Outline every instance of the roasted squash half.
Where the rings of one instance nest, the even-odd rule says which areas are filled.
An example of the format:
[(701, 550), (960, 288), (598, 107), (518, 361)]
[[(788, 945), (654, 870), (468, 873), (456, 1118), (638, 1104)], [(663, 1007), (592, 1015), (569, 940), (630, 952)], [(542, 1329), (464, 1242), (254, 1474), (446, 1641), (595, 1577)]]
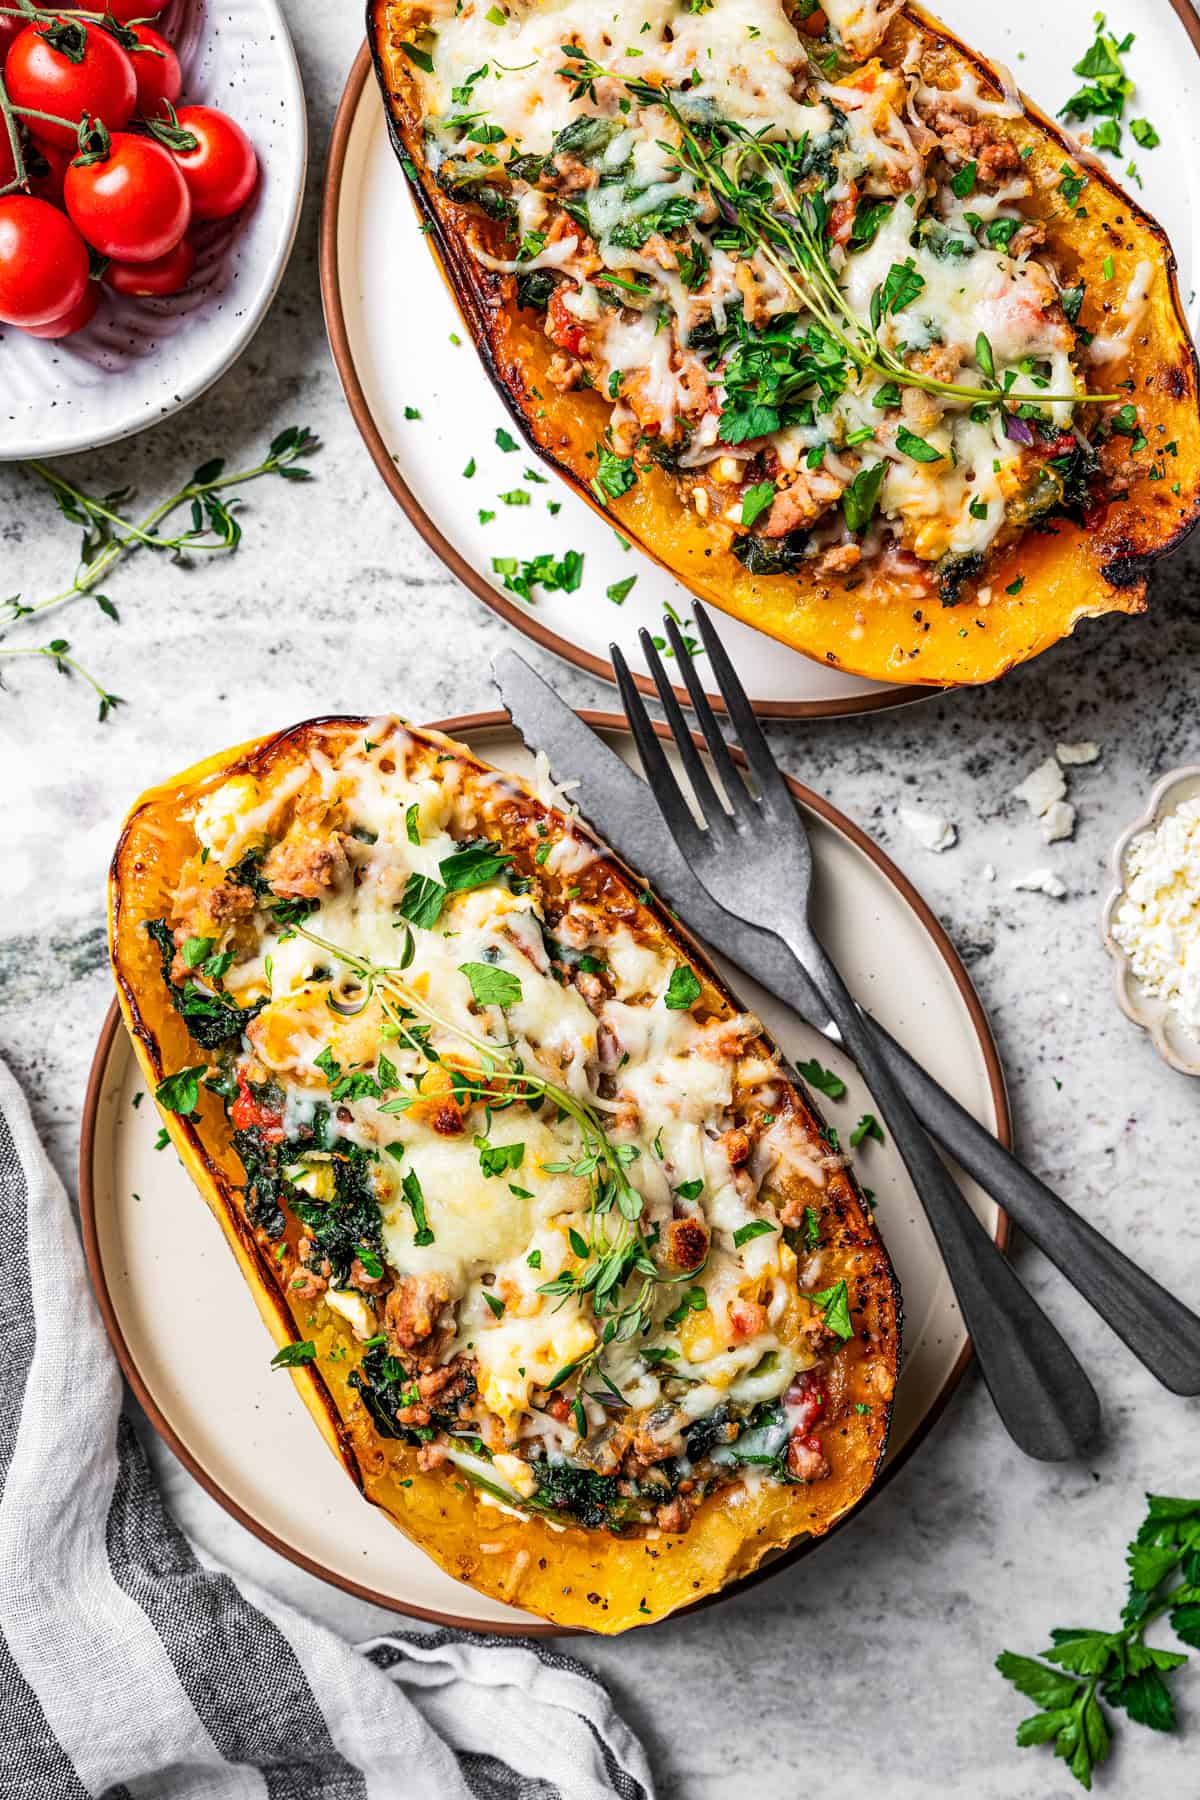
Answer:
[(425, 216), (427, 234), (494, 384), (537, 451), (644, 550), (700, 596), (822, 662), (891, 682), (944, 685), (987, 681), (1054, 643), (1086, 616), (1143, 610), (1151, 564), (1189, 531), (1200, 504), (1196, 358), (1182, 317), (1171, 248), (1157, 224), (1002, 78), (918, 7), (834, 0), (822, 10), (796, 0), (653, 0), (602, 8), (570, 0), (369, 0), (368, 28), (394, 146)]
[(712, 1593), (798, 1540), (828, 1532), (869, 1490), (885, 1448), (899, 1351), (899, 1298), (888, 1257), (845, 1158), (753, 1017), (738, 1010), (694, 945), (576, 819), (442, 735), (386, 720), (328, 718), (218, 756), (145, 794), (129, 815), (111, 867), (111, 950), (121, 1008), (177, 1149), (220, 1225), (317, 1425), (359, 1489), (456, 1578), (563, 1625), (619, 1632)]

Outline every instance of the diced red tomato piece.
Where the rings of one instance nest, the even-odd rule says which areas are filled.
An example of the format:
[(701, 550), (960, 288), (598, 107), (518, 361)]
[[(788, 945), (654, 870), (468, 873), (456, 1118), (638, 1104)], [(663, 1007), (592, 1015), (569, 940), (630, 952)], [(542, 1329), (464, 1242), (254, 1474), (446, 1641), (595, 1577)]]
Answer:
[(242, 1130), (257, 1128), (261, 1130), (263, 1138), (270, 1143), (281, 1142), (284, 1137), (281, 1111), (264, 1104), (251, 1090), (243, 1072), (239, 1069), (237, 1077), (239, 1091), (231, 1109), (231, 1119), (235, 1129)]
[(573, 316), (564, 304), (563, 291), (560, 285), (551, 297), (548, 308), (551, 330), (547, 334), (558, 347), (571, 355), (579, 355), (586, 340), (586, 333), (582, 323)]

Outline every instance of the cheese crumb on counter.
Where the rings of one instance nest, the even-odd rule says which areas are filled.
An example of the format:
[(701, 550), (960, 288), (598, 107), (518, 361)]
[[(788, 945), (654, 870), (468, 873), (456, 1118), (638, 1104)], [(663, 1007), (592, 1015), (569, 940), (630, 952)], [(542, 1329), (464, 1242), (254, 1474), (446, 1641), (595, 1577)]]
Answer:
[(941, 853), (955, 846), (958, 840), (958, 832), (955, 824), (938, 814), (915, 808), (901, 807), (898, 814), (901, 825), (926, 849), (935, 853)]
[(1066, 885), (1048, 868), (1039, 868), (1022, 877), (1015, 879), (1012, 884), (1014, 890), (1037, 892), (1051, 898), (1059, 899), (1066, 895)]
[(1127, 852), (1125, 890), (1112, 924), (1113, 937), (1127, 954), (1133, 974), (1148, 995), (1162, 998), (1177, 1012), (1189, 1030), (1200, 1035), (1200, 799), (1187, 800), (1163, 818), (1155, 829), (1135, 836)]
[(1057, 744), (1056, 751), (1058, 761), (1065, 766), (1080, 766), (1092, 764), (1099, 760), (1101, 753), (1101, 747), (1093, 741), (1082, 741), (1074, 744)]
[(1075, 806), (1070, 801), (1060, 800), (1053, 803), (1042, 816), (1040, 823), (1043, 840), (1047, 843), (1051, 843), (1071, 838), (1074, 833), (1077, 815)]
[(1024, 801), (1034, 816), (1039, 818), (1058, 802), (1064, 799), (1066, 794), (1066, 780), (1058, 763), (1052, 757), (1048, 757), (1031, 772), (1021, 784), (1012, 790), (1014, 797)]

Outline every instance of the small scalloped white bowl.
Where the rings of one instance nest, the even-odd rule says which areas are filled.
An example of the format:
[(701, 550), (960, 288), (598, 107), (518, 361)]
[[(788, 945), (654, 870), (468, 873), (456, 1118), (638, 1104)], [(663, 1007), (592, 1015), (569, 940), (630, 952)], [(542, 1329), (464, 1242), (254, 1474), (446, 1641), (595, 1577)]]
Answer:
[(259, 185), (246, 207), (236, 217), (197, 228), (197, 269), (185, 293), (163, 299), (134, 300), (104, 289), (96, 318), (81, 332), (61, 341), (39, 340), (0, 324), (0, 461), (81, 452), (131, 435), (186, 406), (228, 369), (254, 336), (277, 290), (294, 244), (305, 184), (307, 145), (305, 102), (297, 63), (278, 0), (171, 0), (156, 24), (174, 43), (183, 69), (183, 103), (211, 103), (228, 111), (249, 134), (259, 159)]
[(1145, 811), (1117, 840), (1110, 860), (1116, 884), (1105, 901), (1101, 918), (1101, 936), (1114, 965), (1114, 988), (1117, 1004), (1126, 1018), (1149, 1034), (1156, 1049), (1167, 1064), (1181, 1073), (1200, 1077), (1200, 1039), (1186, 1028), (1176, 1009), (1158, 997), (1148, 995), (1132, 971), (1127, 954), (1112, 932), (1116, 912), (1126, 892), (1128, 853), (1135, 837), (1153, 829), (1182, 803), (1200, 797), (1200, 763), (1179, 767), (1157, 782)]

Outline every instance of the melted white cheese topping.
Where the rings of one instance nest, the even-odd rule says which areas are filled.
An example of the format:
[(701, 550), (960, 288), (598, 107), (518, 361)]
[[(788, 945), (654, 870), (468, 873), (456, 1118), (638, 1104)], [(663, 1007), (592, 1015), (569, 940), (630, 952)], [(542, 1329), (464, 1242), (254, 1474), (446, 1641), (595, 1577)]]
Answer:
[[(720, 1045), (690, 1011), (665, 1004), (675, 959), (623, 927), (592, 930), (587, 952), (606, 962), (616, 992), (593, 1012), (577, 988), (554, 979), (534, 895), (513, 893), (502, 880), (449, 896), (435, 925), (409, 928), (396, 909), (412, 876), (438, 881), (441, 863), (480, 829), (475, 795), (464, 794), (457, 760), (436, 761), (400, 727), (376, 720), (363, 740), (332, 763), (318, 754), (267, 796), (235, 777), (207, 797), (194, 816), (196, 835), (226, 863), (285, 828), (294, 796), (316, 792), (333, 811), (319, 829), (343, 845), (351, 868), (303, 919), (303, 932), (267, 923), (254, 955), (229, 970), (227, 988), (242, 1001), (270, 993), (247, 1035), (254, 1055), (286, 1094), (289, 1131), (329, 1100), (329, 1057), (343, 1074), (377, 1070), (381, 1053), (397, 1071), (408, 1109), (387, 1110), (397, 1093), (342, 1099), (331, 1130), (377, 1153), (385, 1259), (401, 1274), (441, 1276), (457, 1308), (455, 1344), (475, 1356), (485, 1404), (515, 1432), (558, 1430), (544, 1415), (528, 1418), (531, 1390), (595, 1345), (597, 1324), (587, 1298), (540, 1295), (538, 1287), (579, 1263), (578, 1242), (592, 1231), (590, 1170), (581, 1167), (579, 1126), (549, 1101), (535, 1114), (523, 1104), (469, 1112), (466, 1131), (437, 1130), (438, 1070), (398, 1037), (374, 1001), (347, 1018), (329, 1008), (331, 989), (353, 1006), (354, 983), (345, 965), (303, 933), (396, 972), (397, 980), (423, 1003), (437, 1055), (480, 1069), (479, 1043), (499, 1060), (513, 1055), (605, 1118), (610, 1140), (626, 1148), (628, 1177), (643, 1199), (642, 1229), (651, 1236), (672, 1218), (680, 1187), (713, 1233), (708, 1266), (682, 1285), (661, 1284), (655, 1293), (655, 1333), (613, 1349), (605, 1365), (639, 1405), (653, 1405), (660, 1387), (644, 1348), (668, 1349), (705, 1391), (723, 1391), (774, 1352), (764, 1384), (781, 1393), (797, 1359), (771, 1322), (742, 1341), (729, 1308), (796, 1267), (778, 1227), (736, 1246), (733, 1233), (764, 1214), (758, 1188), (778, 1163), (823, 1182), (816, 1147), (776, 1126), (760, 1148), (756, 1173), (734, 1170), (724, 1144), (741, 1038), (758, 1030), (755, 1021), (736, 1022)], [(520, 995), (503, 1008), (473, 1001), (468, 963), (516, 977)], [(362, 1339), (378, 1327), (363, 1296), (343, 1290), (324, 1297)], [(596, 853), (563, 822), (547, 860), (581, 872)], [(707, 1303), (677, 1333), (661, 1327), (688, 1284), (703, 1289)], [(318, 1155), (290, 1174), (316, 1202), (330, 1197)], [(402, 1183), (418, 1181), (431, 1241), (417, 1244), (417, 1220)], [(512, 1165), (490, 1174), (485, 1156), (512, 1147)], [(617, 1098), (599, 1092), (607, 1069)], [(757, 1073), (768, 1084), (778, 1073), (769, 1063)], [(409, 941), (412, 961), (396, 970)]]

